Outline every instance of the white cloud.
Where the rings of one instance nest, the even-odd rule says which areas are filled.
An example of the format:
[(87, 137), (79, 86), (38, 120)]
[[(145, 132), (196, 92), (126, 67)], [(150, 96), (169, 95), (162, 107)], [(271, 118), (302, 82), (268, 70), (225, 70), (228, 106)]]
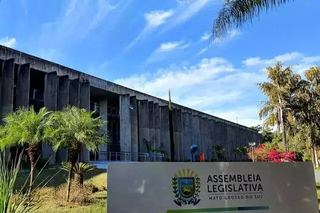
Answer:
[(205, 111), (214, 108), (219, 108), (226, 104), (235, 105), (240, 100), (248, 96), (247, 92), (251, 90), (253, 86), (257, 91), (255, 84), (265, 79), (264, 76), (258, 73), (241, 72), (233, 67), (232, 64), (223, 58), (213, 58), (209, 59), (203, 58), (198, 64), (187, 67), (171, 66), (166, 69), (160, 69), (154, 74), (147, 74), (137, 75), (127, 78), (114, 80), (116, 83), (162, 98), (167, 99), (167, 93), (170, 87), (172, 94), (172, 100), (176, 103), (200, 110), (204, 110)]
[(171, 54), (172, 54), (171, 52), (179, 50), (183, 50), (189, 47), (191, 45), (188, 43), (183, 42), (185, 41), (179, 41), (177, 42), (169, 42), (163, 43), (148, 57), (147, 61), (148, 63), (153, 62), (158, 62), (163, 60)]
[(135, 46), (137, 42), (143, 39), (149, 34), (159, 27), (161, 25), (165, 23), (167, 19), (173, 15), (174, 14), (174, 10), (163, 11), (161, 10), (155, 10), (157, 11), (152, 11), (148, 13), (144, 14), (146, 23), (145, 27), (142, 30), (138, 35), (125, 49), (125, 51), (131, 50), (130, 49), (134, 46)]
[(287, 62), (292, 61), (296, 59), (298, 59), (302, 57), (302, 54), (297, 52), (291, 52), (293, 53), (288, 53), (274, 57), (273, 59), (269, 59), (263, 60), (258, 57), (249, 58), (241, 62), (246, 66), (249, 67), (249, 66), (266, 65), (272, 65), (276, 63), (278, 61), (280, 61), (284, 63)]
[[(234, 122), (238, 119), (238, 123), (248, 126), (252, 126), (263, 123), (258, 119), (258, 111), (260, 104), (264, 99), (263, 95), (258, 89), (256, 83), (267, 81), (266, 76), (259, 67), (252, 66), (236, 68), (227, 60), (223, 58), (204, 58), (196, 64), (185, 66), (172, 65), (165, 69), (159, 69), (155, 72), (136, 74), (131, 77), (115, 80), (116, 83), (162, 98), (167, 99), (168, 90), (171, 89), (173, 102), (189, 107), (197, 109)], [(302, 68), (308, 65), (320, 63), (320, 56), (311, 56), (305, 57), (300, 53), (291, 53), (275, 56), (273, 59), (260, 59), (257, 61), (267, 61), (277, 59), (291, 60), (288, 62), (304, 62), (297, 65)], [(258, 64), (253, 59), (248, 64)], [(290, 58), (297, 58), (293, 60)]]
[(147, 13), (143, 16), (145, 16), (145, 20), (146, 20), (148, 28), (149, 27), (156, 27), (160, 26), (160, 25), (165, 23), (166, 19), (173, 15), (174, 13), (174, 11), (172, 10), (164, 11), (159, 10), (155, 11), (151, 11), (150, 13)]
[(197, 54), (196, 56), (199, 56), (206, 52), (208, 49), (206, 46), (205, 48), (201, 49)]
[(244, 106), (235, 108), (231, 110), (209, 111), (206, 112), (208, 113), (227, 120), (244, 125), (249, 127), (258, 125), (262, 125), (263, 122), (259, 119), (258, 114), (259, 109), (260, 108), (249, 105), (250, 106)]
[(8, 37), (1, 38), (0, 41), (0, 45), (1, 45), (11, 48), (15, 48), (17, 43), (16, 39), (15, 38), (11, 38), (7, 36)]
[(208, 0), (195, 0), (197, 1), (192, 1), (192, 3), (185, 5), (180, 4), (176, 10), (176, 14), (172, 19), (172, 21), (168, 24), (164, 30), (165, 31), (172, 29), (174, 27), (187, 21), (195, 15), (207, 5), (208, 5), (210, 1)]
[(123, 12), (123, 7), (127, 7), (129, 0), (122, 1), (116, 5), (112, 5), (109, 0), (88, 1), (88, 0), (73, 0), (67, 3), (62, 1), (62, 6), (61, 10), (56, 19), (50, 22), (44, 23), (42, 26), (42, 32), (39, 41), (42, 49), (62, 48), (66, 45), (77, 42), (85, 38), (97, 28), (104, 24), (108, 23), (112, 23), (115, 19), (109, 18), (107, 19), (108, 16), (114, 15), (118, 15), (119, 12)]
[(169, 43), (164, 43), (160, 45), (159, 50), (159, 51), (163, 52), (164, 51), (171, 51), (178, 48), (181, 44), (181, 42), (167, 42)]
[(203, 40), (208, 40), (211, 36), (211, 34), (207, 33), (205, 33), (201, 38), (200, 40), (205, 41)]

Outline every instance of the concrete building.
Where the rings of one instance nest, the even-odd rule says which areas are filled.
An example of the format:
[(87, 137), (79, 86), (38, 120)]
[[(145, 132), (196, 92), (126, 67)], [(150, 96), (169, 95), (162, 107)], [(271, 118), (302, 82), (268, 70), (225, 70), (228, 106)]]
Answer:
[[(0, 68), (1, 76), (0, 83), (1, 99), (0, 103), (1, 115), (11, 112), (21, 106), (33, 106), (38, 109), (44, 106), (51, 110), (59, 110), (68, 105), (72, 105), (91, 110), (96, 110), (103, 120), (107, 122), (105, 127), (108, 131), (111, 141), (109, 145), (100, 148), (98, 153), (92, 153), (84, 149), (80, 157), (82, 161), (122, 159), (131, 160), (141, 160), (141, 153), (149, 153), (151, 149), (160, 149), (170, 153), (169, 134), (169, 110), (167, 101), (152, 96), (66, 67), (4, 46), (0, 46)], [(250, 141), (261, 142), (261, 134), (247, 127), (173, 103), (173, 121), (175, 148), (176, 152), (175, 157), (178, 162), (188, 160), (190, 156), (189, 149), (192, 144), (196, 144), (200, 147), (197, 153), (204, 152), (207, 160), (215, 158), (212, 147), (218, 145), (223, 146), (225, 160), (240, 160), (243, 156), (237, 156), (233, 150), (237, 147), (247, 145)], [(42, 145), (42, 152), (45, 157), (53, 156), (51, 164), (67, 160), (67, 150), (60, 150), (55, 154), (50, 146)], [(148, 141), (149, 147), (145, 146)]]

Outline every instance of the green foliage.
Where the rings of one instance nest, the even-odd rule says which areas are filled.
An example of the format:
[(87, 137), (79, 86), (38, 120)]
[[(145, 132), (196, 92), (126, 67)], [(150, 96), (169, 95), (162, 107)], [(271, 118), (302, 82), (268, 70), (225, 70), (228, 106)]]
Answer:
[(101, 130), (103, 123), (100, 117), (95, 118), (92, 116), (95, 112), (88, 112), (84, 109), (80, 109), (76, 107), (67, 107), (62, 111), (53, 113), (50, 120), (50, 124), (48, 128), (46, 128), (45, 133), (46, 138), (50, 140), (52, 143), (54, 150), (58, 150), (58, 148), (65, 148), (67, 149), (71, 147), (73, 143), (80, 143), (81, 145), (89, 150), (95, 150), (102, 145), (108, 143), (107, 135), (106, 131)]
[[(98, 168), (94, 165), (92, 165), (89, 163), (78, 162), (74, 165), (73, 170), (73, 172), (74, 174), (83, 175), (90, 171), (97, 169)], [(67, 172), (69, 171), (71, 166), (70, 162), (63, 162), (62, 161), (61, 166), (62, 164), (61, 169), (67, 171)]]
[(251, 127), (251, 129), (253, 129), (261, 133), (262, 135), (262, 141), (261, 141), (262, 143), (267, 142), (272, 142), (275, 137), (276, 137), (275, 133), (272, 132), (270, 127), (269, 126), (265, 126), (263, 127), (259, 125), (256, 126)]
[(213, 150), (212, 154), (214, 157), (215, 155), (218, 162), (219, 160), (219, 162), (223, 160), (224, 158), (224, 149), (222, 145), (213, 145), (212, 150)]
[(212, 32), (213, 36), (219, 38), (224, 35), (228, 33), (228, 30), (232, 30), (232, 29), (240, 27), (247, 22), (252, 20), (254, 17), (259, 16), (262, 11), (268, 11), (276, 8), (283, 4), (289, 3), (289, 0), (280, 0), (276, 1), (264, 0), (225, 0), (222, 9), (219, 11), (218, 16), (214, 22)]
[(46, 127), (50, 121), (50, 116), (49, 116), (51, 112), (46, 110), (46, 108), (41, 108), (38, 114), (31, 105), (30, 109), (25, 108), (21, 108), (15, 112), (6, 115), (4, 119), (5, 125), (0, 127), (0, 149), (3, 150), (12, 146), (29, 144), (30, 143), (37, 144), (44, 141), (44, 132)]
[[(21, 163), (22, 153), (18, 155), (15, 159), (7, 158), (2, 151), (0, 154), (0, 213), (30, 213), (35, 211), (39, 208), (42, 201), (45, 196), (44, 195), (40, 195), (37, 191), (40, 187), (45, 186), (47, 179), (42, 180), (40, 184), (33, 189), (30, 193), (25, 193), (25, 188), (28, 178), (24, 180), (24, 184), (19, 192), (14, 195), (15, 187)], [(54, 174), (52, 178), (55, 176)]]

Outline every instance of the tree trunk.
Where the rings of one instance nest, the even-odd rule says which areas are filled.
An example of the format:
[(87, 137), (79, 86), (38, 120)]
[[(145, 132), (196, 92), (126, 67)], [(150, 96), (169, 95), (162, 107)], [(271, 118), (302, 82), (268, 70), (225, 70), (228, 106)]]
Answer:
[(75, 180), (77, 184), (79, 187), (80, 188), (84, 187), (83, 186), (84, 179), (84, 175), (82, 174), (75, 174)]
[(81, 143), (76, 142), (71, 144), (69, 158), (70, 166), (71, 164), (68, 176), (67, 188), (66, 201), (69, 202), (70, 200), (71, 181), (74, 166), (77, 160), (78, 156), (81, 151)]
[(288, 146), (286, 138), (286, 131), (285, 127), (284, 116), (283, 109), (280, 109), (281, 115), (280, 113), (281, 118), (281, 122), (282, 134), (282, 139), (284, 147), (284, 151), (287, 152), (288, 152)]
[(29, 157), (30, 163), (30, 180), (28, 193), (30, 193), (32, 189), (32, 187), (34, 180), (34, 174), (35, 160), (35, 156), (37, 148), (37, 147), (34, 143), (30, 143), (27, 151)]

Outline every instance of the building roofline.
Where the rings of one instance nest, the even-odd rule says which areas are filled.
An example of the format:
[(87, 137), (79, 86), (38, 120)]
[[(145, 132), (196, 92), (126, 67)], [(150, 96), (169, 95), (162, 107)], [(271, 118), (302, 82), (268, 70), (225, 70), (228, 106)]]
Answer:
[[(41, 71), (48, 72), (56, 71), (60, 75), (69, 75), (70, 79), (74, 79), (78, 78), (81, 80), (89, 80), (91, 86), (104, 90), (115, 93), (120, 94), (130, 94), (131, 96), (135, 96), (140, 100), (146, 99), (152, 101), (161, 105), (167, 105), (169, 101), (148, 94), (143, 92), (138, 91), (112, 82), (89, 74), (85, 73), (79, 71), (39, 57), (31, 55), (27, 53), (17, 50), (0, 45), (0, 59), (7, 60), (13, 58), (15, 59), (15, 63), (20, 64), (24, 64), (29, 63), (31, 68)], [(257, 131), (246, 126), (235, 123), (198, 110), (180, 105), (181, 104), (172, 103), (174, 107), (188, 111), (202, 116), (206, 116), (211, 117), (216, 120), (225, 123), (243, 128), (258, 133)]]

